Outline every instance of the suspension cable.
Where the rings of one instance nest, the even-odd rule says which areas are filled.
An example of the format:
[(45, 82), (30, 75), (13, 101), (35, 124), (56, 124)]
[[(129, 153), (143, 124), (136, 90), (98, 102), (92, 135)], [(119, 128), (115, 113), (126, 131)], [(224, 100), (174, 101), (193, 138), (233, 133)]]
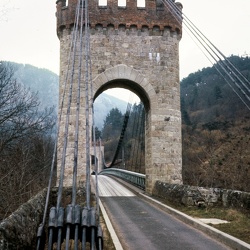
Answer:
[[(66, 217), (68, 218), (67, 222), (66, 237), (66, 249), (69, 249), (70, 232), (72, 223), (71, 218), (73, 217), (73, 213), (75, 213), (79, 210), (76, 206), (76, 202), (77, 182), (77, 176), (78, 158), (79, 126), (80, 105), (81, 89), (80, 91), (81, 78), (82, 56), (82, 51), (83, 29), (83, 8), (81, 8), (81, 14), (80, 12), (81, 0), (77, 9), (78, 16), (80, 15), (81, 19), (80, 24), (80, 36), (79, 41), (80, 45), (79, 52), (80, 52), (78, 69), (77, 93), (76, 104), (76, 111), (75, 132), (74, 152), (73, 169), (72, 190), (71, 205), (69, 205), (68, 204)], [(76, 222), (74, 230), (74, 246), (76, 250), (78, 247), (78, 236), (79, 226)], [(78, 218), (77, 219), (75, 215), (75, 220), (79, 219)], [(78, 23), (76, 23), (77, 25), (78, 27)]]
[[(63, 147), (62, 156), (61, 170), (59, 186), (58, 191), (57, 202), (56, 209), (57, 213), (61, 213), (58, 211), (60, 210), (62, 197), (63, 187), (64, 174), (66, 159), (66, 154), (68, 142), (68, 136), (69, 124), (71, 105), (72, 101), (73, 83), (75, 68), (76, 47), (77, 45), (78, 28), (79, 18), (80, 4), (78, 0), (77, 9), (77, 18), (75, 27), (74, 31), (75, 35), (74, 38), (73, 55), (71, 73), (70, 83), (68, 97), (68, 102), (66, 116), (65, 128), (64, 137), (64, 143)], [(62, 237), (62, 227), (58, 227), (57, 245), (57, 249), (59, 250), (61, 249)], [(68, 234), (68, 229), (67, 232)]]
[(75, 67), (76, 46), (77, 38), (77, 29), (79, 21), (79, 2), (78, 0), (77, 11), (77, 17), (76, 24), (73, 31), (74, 35), (73, 42), (74, 40), (73, 47), (73, 55), (71, 73), (70, 84), (69, 88), (68, 99), (67, 109), (66, 116), (65, 128), (64, 137), (64, 143), (63, 147), (62, 158), (61, 169), (59, 186), (57, 204), (57, 210), (58, 210), (61, 204), (62, 192), (63, 186), (64, 172), (65, 166), (66, 154), (68, 139), (69, 120), (71, 107), (72, 97), (73, 86), (73, 82)]
[(126, 110), (124, 117), (124, 119), (122, 129), (120, 136), (115, 153), (112, 161), (109, 167), (112, 167), (114, 165), (120, 151), (124, 137), (125, 131), (126, 133), (127, 126), (131, 111), (132, 105), (134, 95), (132, 92), (129, 97), (129, 99)]
[[(143, 138), (143, 134), (145, 126), (145, 118), (144, 113), (145, 115), (144, 108), (145, 107), (142, 107), (141, 114), (140, 132), (139, 133), (140, 149), (140, 158), (139, 171), (137, 172), (142, 173), (142, 143), (141, 145)], [(144, 163), (145, 165), (145, 160)]]
[[(142, 112), (143, 114), (143, 107), (141, 102), (139, 105), (139, 112), (138, 117), (139, 115), (138, 128), (139, 128), (137, 138), (138, 136), (138, 144), (136, 156), (136, 167), (138, 164), (138, 168), (137, 171), (140, 172), (141, 170), (141, 148), (140, 144), (142, 140), (142, 138), (143, 124), (144, 124), (143, 119)], [(137, 163), (138, 161), (139, 159), (139, 164)]]
[[(139, 127), (138, 129), (139, 121), (139, 116), (135, 110), (134, 114), (134, 118), (133, 129), (132, 138), (134, 138), (133, 149), (132, 154), (132, 158), (131, 169), (133, 166), (133, 170), (136, 171), (137, 158), (136, 151), (137, 153), (136, 140), (137, 142), (136, 136), (138, 135)], [(134, 108), (137, 109), (136, 104), (134, 104)]]
[[(202, 34), (200, 30), (193, 24), (171, 0), (163, 0), (164, 5), (168, 7), (173, 14), (179, 24), (183, 22), (185, 26), (193, 35), (205, 50), (218, 65), (217, 70), (219, 70), (221, 75), (226, 74), (229, 78), (223, 77), (228, 84), (241, 100), (250, 111), (250, 107), (247, 103), (250, 99), (249, 94), (245, 93), (250, 91), (250, 83), (229, 60), (214, 44), (210, 42), (206, 36)], [(236, 85), (236, 89), (230, 82), (230, 81)], [(203, 50), (201, 51), (206, 55)], [(248, 100), (244, 100), (245, 97)]]
[(90, 209), (90, 158), (90, 136), (89, 129), (90, 131), (89, 120), (89, 49), (88, 51), (89, 45), (89, 36), (88, 34), (89, 30), (88, 9), (88, 0), (85, 0), (85, 105), (86, 125), (86, 200), (87, 208)]
[[(48, 209), (49, 201), (50, 194), (54, 169), (56, 159), (56, 155), (58, 142), (59, 134), (61, 126), (62, 116), (64, 104), (66, 93), (66, 86), (68, 81), (70, 64), (72, 47), (73, 47), (73, 42), (75, 34), (76, 33), (72, 32), (70, 41), (71, 41), (69, 48), (70, 46), (70, 48), (67, 61), (67, 67), (66, 74), (64, 79), (63, 90), (61, 101), (59, 108), (59, 116), (57, 122), (57, 131), (55, 139), (54, 147), (53, 152), (53, 156), (50, 170), (50, 174), (49, 179), (47, 191), (45, 205), (44, 209), (42, 222), (39, 226), (37, 234), (37, 250), (41, 248), (42, 242), (42, 238), (44, 234), (44, 228)], [(76, 23), (75, 21), (74, 29), (75, 29)], [(53, 240), (52, 239), (53, 235), (51, 238), (51, 242)]]
[[(99, 208), (99, 197), (98, 178), (98, 171), (97, 156), (96, 143), (97, 145), (95, 130), (95, 121), (94, 102), (93, 86), (92, 77), (92, 63), (91, 56), (89, 57), (90, 71), (90, 79), (91, 95), (91, 99), (92, 117), (92, 124), (93, 138), (94, 156), (94, 163), (95, 181), (95, 188), (96, 200), (97, 218), (97, 224), (99, 224), (100, 209)], [(90, 42), (88, 50), (90, 51)], [(101, 146), (100, 149), (101, 151)]]
[[(95, 182), (95, 194), (96, 208), (96, 212), (97, 236), (97, 245), (99, 250), (102, 250), (103, 246), (103, 234), (102, 229), (100, 224), (100, 220), (99, 195), (98, 175), (97, 153), (97, 152), (96, 148), (97, 144), (95, 132), (95, 121), (94, 104), (94, 100), (92, 74), (92, 66), (90, 42), (88, 44), (89, 58), (90, 77), (89, 75), (90, 84), (91, 101), (92, 117), (92, 129), (93, 133), (94, 161)], [(95, 232), (93, 227), (92, 229), (92, 235), (91, 240), (92, 238), (91, 246), (95, 246), (94, 245), (94, 241), (95, 237), (94, 236)], [(88, 32), (88, 41), (90, 41), (90, 35)], [(101, 150), (101, 143), (99, 149)], [(95, 249), (92, 247), (93, 250)]]

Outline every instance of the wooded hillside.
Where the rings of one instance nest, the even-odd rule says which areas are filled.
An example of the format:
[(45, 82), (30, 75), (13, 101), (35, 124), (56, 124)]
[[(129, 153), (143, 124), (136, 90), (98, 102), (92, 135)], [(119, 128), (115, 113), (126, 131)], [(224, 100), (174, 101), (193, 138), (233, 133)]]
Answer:
[[(191, 74), (181, 82), (181, 98), (183, 142), (183, 173), (184, 183), (194, 185), (236, 189), (250, 191), (250, 115), (250, 111), (232, 90), (215, 68), (216, 67), (205, 68), (200, 71)], [(250, 58), (246, 57), (231, 56), (229, 59), (241, 72), (250, 82)]]

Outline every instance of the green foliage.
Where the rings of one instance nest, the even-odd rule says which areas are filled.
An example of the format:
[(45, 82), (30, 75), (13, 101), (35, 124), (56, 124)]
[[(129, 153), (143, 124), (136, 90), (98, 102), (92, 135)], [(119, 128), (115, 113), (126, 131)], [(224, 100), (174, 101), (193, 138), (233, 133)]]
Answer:
[(118, 139), (119, 136), (122, 128), (123, 120), (123, 116), (119, 109), (117, 108), (113, 108), (108, 114), (104, 122), (104, 126), (102, 132), (102, 137), (104, 141), (108, 141), (115, 138)]
[(95, 126), (95, 137), (97, 141), (99, 138), (102, 138), (102, 133), (97, 126), (96, 128)]
[(104, 122), (104, 126), (111, 126), (113, 130), (121, 129), (122, 126), (123, 116), (121, 112), (118, 108), (113, 108), (108, 114)]
[(219, 86), (215, 86), (214, 89), (215, 99), (218, 100), (224, 97), (222, 97), (222, 92), (220, 87)]
[[(224, 80), (215, 69), (213, 66), (191, 74), (181, 82), (181, 110), (182, 114), (183, 166), (183, 179), (185, 184), (212, 187), (216, 187), (232, 189), (238, 189), (244, 191), (250, 191), (249, 179), (250, 175), (249, 164), (250, 160), (249, 147), (250, 140), (249, 135), (249, 129), (250, 123), (249, 111), (235, 94)], [(250, 73), (250, 58), (246, 57), (231, 56), (227, 59), (232, 62), (241, 72), (245, 77), (249, 79)]]
[(122, 128), (123, 120), (123, 116), (121, 112), (118, 108), (112, 108), (106, 117), (102, 131), (102, 141), (104, 142), (105, 148), (105, 156), (106, 162), (112, 161), (117, 145)]
[[(207, 123), (216, 119), (224, 119), (228, 120), (246, 115), (248, 111), (244, 104), (240, 101), (238, 97), (217, 71), (215, 66), (209, 68), (205, 68), (195, 73), (190, 74), (189, 76), (181, 81), (181, 101), (183, 122), (187, 125), (193, 124), (195, 126), (200, 123)], [(227, 59), (234, 64), (236, 68), (238, 68), (245, 77), (249, 79), (250, 75), (250, 58), (246, 57), (231, 56)]]
[[(142, 103), (138, 104), (134, 104), (131, 109), (127, 127), (123, 141), (122, 149), (118, 157), (120, 160), (122, 157), (122, 150), (124, 153), (126, 164), (126, 169), (143, 173), (145, 173), (145, 157), (144, 153), (145, 149), (145, 140), (144, 136), (145, 126), (145, 114), (144, 107)], [(118, 109), (112, 109), (105, 119), (104, 126), (102, 132), (105, 149), (105, 158), (106, 162), (112, 161), (116, 150), (121, 133), (123, 125), (124, 117)]]

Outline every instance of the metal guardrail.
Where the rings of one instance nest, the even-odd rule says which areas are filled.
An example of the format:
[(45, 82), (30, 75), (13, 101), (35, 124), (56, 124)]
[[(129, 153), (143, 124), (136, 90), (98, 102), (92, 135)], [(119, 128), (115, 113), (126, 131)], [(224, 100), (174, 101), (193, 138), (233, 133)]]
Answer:
[(120, 178), (127, 182), (131, 183), (131, 184), (140, 188), (143, 190), (145, 190), (145, 174), (142, 174), (126, 170), (114, 168), (109, 168), (111, 169), (105, 169), (98, 173), (101, 175), (112, 175)]

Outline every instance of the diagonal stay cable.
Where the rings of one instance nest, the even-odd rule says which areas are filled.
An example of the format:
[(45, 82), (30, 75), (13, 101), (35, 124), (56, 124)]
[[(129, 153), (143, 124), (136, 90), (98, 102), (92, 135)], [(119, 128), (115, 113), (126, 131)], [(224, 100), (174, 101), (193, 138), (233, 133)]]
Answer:
[(89, 113), (89, 44), (89, 30), (88, 9), (88, 0), (85, 0), (85, 106), (86, 126), (86, 200), (87, 208), (90, 209), (90, 158), (90, 129), (89, 120), (90, 116)]
[[(71, 74), (69, 86), (68, 99), (67, 109), (66, 116), (65, 126), (64, 137), (64, 141), (62, 154), (62, 158), (60, 173), (60, 177), (58, 190), (57, 203), (56, 208), (57, 214), (61, 212), (58, 211), (60, 210), (62, 197), (63, 187), (64, 174), (66, 159), (66, 152), (67, 150), (68, 138), (69, 122), (71, 106), (72, 102), (73, 82), (75, 67), (76, 46), (77, 42), (78, 31), (77, 31), (79, 20), (79, 12), (80, 4), (78, 0), (75, 30), (72, 32), (74, 33), (73, 44), (73, 52), (71, 68)], [(60, 227), (58, 228), (57, 245), (57, 249), (59, 250), (61, 246), (62, 238), (62, 228)]]
[[(140, 145), (141, 141), (141, 136), (143, 129), (143, 120), (142, 116), (143, 110), (143, 105), (141, 104), (139, 104), (138, 122), (138, 133), (136, 137), (137, 137), (138, 144), (137, 148), (136, 159), (136, 167), (138, 172), (140, 172), (141, 164), (140, 166), (141, 162), (140, 164), (141, 156), (141, 149)], [(139, 164), (138, 162), (139, 160)]]
[(109, 167), (112, 167), (114, 165), (120, 151), (124, 137), (125, 131), (126, 133), (127, 126), (131, 111), (132, 105), (133, 100), (132, 100), (134, 95), (135, 94), (131, 93), (129, 99), (126, 110), (124, 117), (124, 119), (122, 129), (120, 136), (115, 153), (111, 163)]
[[(146, 172), (142, 172), (142, 160), (143, 156), (142, 152), (146, 152), (145, 151), (145, 147), (143, 147), (144, 150), (142, 151), (142, 144), (143, 146), (145, 145), (144, 141), (145, 139), (144, 135), (145, 121), (145, 114), (144, 116), (145, 112), (144, 108), (143, 106), (141, 113), (141, 120), (139, 136), (140, 146), (141, 151), (140, 155), (139, 164), (139, 171), (137, 172), (141, 173), (145, 173)], [(145, 165), (145, 161), (144, 159), (144, 163)], [(143, 171), (145, 171), (144, 168)]]
[[(249, 81), (239, 72), (235, 66), (230, 65), (234, 65), (208, 40), (195, 25), (191, 22), (173, 2), (169, 0), (164, 0), (164, 5), (168, 7), (173, 14), (177, 21), (181, 24), (183, 20), (184, 25), (186, 25), (187, 29), (191, 32), (198, 41), (208, 53), (219, 66), (218, 70), (222, 71), (220, 74), (224, 75), (223, 72), (227, 75), (229, 79), (223, 77), (229, 85), (238, 96), (245, 105), (249, 110), (249, 106), (246, 102), (250, 98), (248, 94), (244, 90), (249, 91), (248, 84), (249, 86)], [(229, 80), (236, 85), (236, 89), (231, 83), (230, 85)], [(243, 100), (245, 97), (247, 100)], [(244, 83), (242, 79), (244, 79)], [(218, 59), (214, 58), (217, 57)], [(242, 89), (245, 88), (245, 90)]]
[[(77, 180), (78, 155), (79, 133), (79, 125), (80, 107), (81, 87), (80, 89), (81, 81), (82, 56), (83, 26), (83, 7), (80, 13), (80, 6), (83, 5), (79, 0), (77, 8), (77, 22), (80, 15), (80, 19), (79, 44), (80, 42), (79, 50), (80, 54), (79, 57), (78, 74), (77, 85), (76, 108), (75, 132), (74, 149), (73, 169), (72, 190), (71, 205), (67, 205), (66, 216), (66, 221), (67, 225), (66, 232), (66, 241), (65, 245), (66, 249), (69, 249), (69, 244), (71, 232), (70, 231), (74, 229), (74, 248), (78, 250), (78, 241), (79, 223), (74, 223), (80, 221), (80, 212), (80, 207), (76, 205)], [(79, 26), (78, 21), (76, 24), (77, 28)], [(71, 226), (74, 225), (74, 228)]]
[(62, 110), (63, 110), (66, 93), (66, 86), (68, 81), (71, 53), (73, 45), (73, 38), (75, 34), (74, 35), (74, 31), (71, 36), (71, 39), (70, 48), (67, 61), (68, 61), (66, 73), (63, 86), (63, 92), (60, 105), (59, 108), (59, 116), (57, 122), (57, 131), (55, 139), (54, 147), (53, 152), (53, 156), (50, 169), (50, 173), (47, 191), (45, 205), (44, 209), (42, 222), (39, 226), (37, 236), (37, 250), (41, 248), (41, 238), (44, 233), (44, 228), (47, 214), (48, 210), (49, 201), (50, 193), (52, 182), (53, 175), (56, 158), (57, 147), (58, 143), (59, 133), (61, 125), (62, 117)]
[[(235, 77), (237, 78), (232, 80), (243, 94), (245, 96), (246, 96), (248, 100), (249, 98), (241, 87), (243, 86), (247, 91), (249, 91), (249, 87), (245, 86), (250, 84), (249, 82), (239, 71), (223, 54), (210, 40), (193, 24), (182, 12), (175, 4), (168, 0), (165, 0), (167, 1), (163, 3), (166, 3), (174, 13), (174, 15), (179, 23), (181, 24), (180, 21), (180, 17), (184, 16), (183, 21), (183, 22), (186, 26), (192, 33), (205, 49), (208, 51), (210, 50), (209, 54), (211, 55), (212, 53), (220, 60), (218, 60), (213, 57), (214, 61), (216, 62), (220, 61), (223, 63), (224, 67), (224, 71), (231, 74), (232, 72)], [(245, 83), (241, 81), (240, 77), (241, 75), (241, 78), (245, 80)], [(237, 79), (241, 85), (242, 84), (240, 87), (236, 81)], [(233, 67), (228, 67), (231, 65)], [(205, 44), (201, 43), (204, 42)]]
[[(74, 29), (73, 31), (74, 35), (73, 42), (73, 55), (70, 73), (71, 73), (70, 81), (69, 86), (68, 99), (66, 117), (65, 127), (64, 138), (64, 142), (62, 154), (62, 159), (60, 177), (59, 187), (57, 203), (57, 209), (61, 206), (62, 190), (63, 186), (64, 172), (65, 166), (66, 154), (68, 138), (69, 119), (70, 115), (71, 105), (72, 101), (73, 81), (75, 66), (76, 45), (77, 39), (77, 27), (78, 25), (76, 24)], [(77, 17), (77, 19), (76, 23), (78, 23), (78, 18), (80, 17)]]
[[(100, 214), (99, 205), (99, 198), (98, 179), (98, 174), (97, 155), (97, 150), (96, 148), (97, 144), (95, 130), (95, 121), (94, 102), (93, 86), (92, 75), (92, 63), (90, 51), (90, 42), (89, 45), (88, 49), (89, 53), (89, 60), (90, 72), (90, 76), (91, 100), (92, 118), (92, 124), (93, 138), (94, 156), (94, 160), (95, 178), (95, 186), (96, 200), (97, 218), (97, 224), (99, 224), (99, 218)], [(91, 38), (87, 39), (90, 40), (90, 39)], [(101, 148), (100, 149), (101, 151)]]
[[(91, 249), (95, 250), (95, 245), (100, 250), (104, 249), (103, 248), (103, 236), (102, 229), (100, 223), (100, 217), (99, 198), (98, 179), (98, 175), (97, 154), (96, 147), (97, 145), (95, 131), (95, 125), (94, 104), (93, 84), (92, 77), (92, 62), (91, 57), (90, 38), (90, 34), (88, 31), (87, 36), (88, 34), (88, 40), (87, 38), (88, 44), (87, 43), (88, 48), (89, 68), (89, 75), (90, 91), (90, 95), (91, 105), (90, 105), (92, 112), (92, 128), (93, 134), (94, 160), (95, 180), (95, 191), (96, 211), (96, 216), (97, 234), (95, 234), (95, 228), (93, 226), (91, 229)], [(89, 15), (88, 17), (88, 23), (89, 21)]]

